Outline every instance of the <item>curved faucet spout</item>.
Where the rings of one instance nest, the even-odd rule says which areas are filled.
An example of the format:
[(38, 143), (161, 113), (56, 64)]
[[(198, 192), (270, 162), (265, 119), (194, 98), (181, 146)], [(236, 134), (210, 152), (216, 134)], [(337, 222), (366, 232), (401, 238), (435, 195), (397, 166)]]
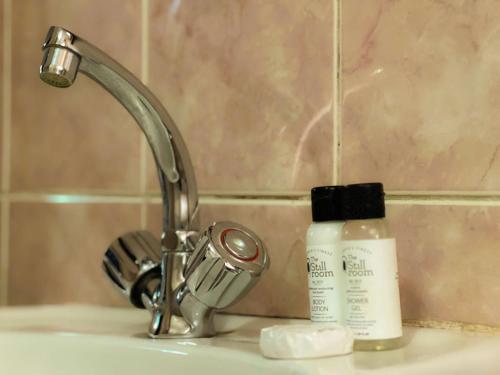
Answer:
[(215, 311), (226, 307), (236, 302), (254, 285), (270, 264), (265, 245), (250, 229), (233, 222), (218, 222), (211, 224), (203, 233), (199, 232), (198, 197), (194, 173), (188, 152), (179, 131), (166, 110), (156, 98), (137, 78), (118, 63), (96, 47), (63, 28), (52, 26), (43, 45), (43, 59), (40, 68), (40, 79), (54, 87), (67, 87), (73, 84), (80, 71), (98, 83), (118, 100), (134, 118), (144, 133), (152, 150), (158, 170), (163, 202), (163, 235), (160, 245), (152, 234), (142, 231), (130, 232), (120, 237), (109, 246), (104, 256), (103, 267), (110, 280), (123, 292), (136, 307), (149, 309), (153, 317), (148, 331), (151, 337), (207, 337), (215, 334), (213, 319)]
[(51, 26), (43, 46), (44, 55), (40, 70), (40, 76), (43, 81), (57, 87), (69, 87), (74, 81), (79, 70), (98, 83), (119, 101), (135, 119), (144, 133), (151, 148), (157, 165), (163, 202), (163, 219), (164, 245), (169, 250), (176, 250), (176, 240), (167, 243), (172, 234), (181, 231), (199, 231), (198, 212), (198, 200), (196, 182), (189, 154), (178, 129), (166, 110), (153, 94), (131, 73), (118, 63), (96, 47), (63, 28)]

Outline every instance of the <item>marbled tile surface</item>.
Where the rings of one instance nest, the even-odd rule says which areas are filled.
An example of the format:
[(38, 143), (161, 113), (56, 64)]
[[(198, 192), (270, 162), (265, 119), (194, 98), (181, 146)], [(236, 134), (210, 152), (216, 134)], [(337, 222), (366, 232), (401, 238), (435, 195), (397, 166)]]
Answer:
[[(149, 1), (149, 55), (141, 56), (141, 1), (126, 0), (89, 1), (13, 0), (11, 187), (13, 191), (86, 191), (139, 193), (140, 146), (142, 134), (126, 110), (94, 83), (80, 74), (73, 88), (60, 91), (39, 81), (40, 46), (50, 23), (65, 26), (100, 47), (137, 75), (141, 73), (141, 59), (148, 63), (149, 85), (171, 113), (188, 145), (201, 189), (232, 193), (244, 191), (295, 194), (312, 186), (332, 183), (334, 150), (332, 101), (334, 80), (335, 0), (266, 1), (221, 0), (216, 2)], [(341, 7), (342, 86), (341, 131), (341, 175), (343, 182), (381, 180), (389, 190), (458, 191), (500, 191), (500, 39), (500, 3), (496, 1), (410, 0), (339, 0)], [(407, 319), (459, 321), (500, 326), (500, 254), (500, 206), (475, 207), (473, 199), (463, 206), (388, 205), (388, 216), (397, 239), (403, 317)], [(10, 215), (9, 304), (69, 303), (74, 302), (127, 306), (127, 302), (114, 290), (101, 272), (100, 261), (107, 245), (119, 234), (140, 227), (140, 205), (12, 203)], [(310, 207), (244, 199), (236, 205), (221, 200), (202, 205), (202, 228), (214, 220), (233, 220), (248, 226), (260, 235), (269, 248), (272, 265), (255, 289), (229, 311), (272, 316), (308, 317), (308, 301), (304, 237), (310, 218)], [(159, 205), (148, 205), (148, 226), (159, 237), (161, 218)], [(149, 157), (148, 190), (157, 190), (155, 170)], [(3, 63), (0, 37), (0, 71)]]
[(41, 46), (50, 25), (57, 25), (65, 27), (99, 47), (137, 75), (140, 74), (140, 2), (131, 0), (90, 1), (24, 0), (12, 2), (13, 45), (12, 62), (12, 169), (11, 184), (13, 190), (90, 190), (139, 191), (139, 161), (140, 131), (131, 117), (121, 105), (98, 85), (82, 74), (78, 75), (73, 87), (65, 89), (57, 89), (42, 82), (37, 75), (42, 57)]
[(436, 206), (390, 206), (389, 210), (391, 223), (398, 240), (398, 249), (401, 298), (404, 318), (459, 321), (500, 326), (500, 274), (498, 270), (500, 266), (500, 207)]
[[(333, 4), (332, 0), (266, 1), (244, 1), (190, 2), (151, 0), (150, 5), (150, 86), (163, 102), (181, 129), (191, 154), (201, 190), (306, 190), (311, 186), (331, 183), (333, 166), (332, 155), (333, 15)], [(155, 171), (150, 167), (149, 189), (157, 190)]]
[(109, 245), (117, 236), (140, 227), (139, 218), (139, 205), (107, 204), (55, 204), (33, 203), (12, 203), (11, 207), (10, 220), (10, 239), (8, 301), (11, 305), (38, 304), (85, 303), (119, 306), (129, 306), (128, 302), (107, 279), (101, 265), (104, 253)]
[(496, 1), (370, 0), (342, 0), (342, 60), (343, 112), (342, 127), (342, 177), (344, 182), (382, 180), (389, 190), (500, 190), (500, 129), (498, 125), (500, 92), (500, 3)]

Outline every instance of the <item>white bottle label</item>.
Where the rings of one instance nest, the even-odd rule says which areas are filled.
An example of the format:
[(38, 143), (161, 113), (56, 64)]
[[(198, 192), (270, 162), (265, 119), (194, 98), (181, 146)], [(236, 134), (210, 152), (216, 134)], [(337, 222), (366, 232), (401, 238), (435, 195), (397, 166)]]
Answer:
[(342, 296), (342, 288), (340, 282), (343, 276), (340, 254), (340, 242), (336, 245), (312, 246), (307, 246), (307, 263), (310, 307), (310, 316), (312, 321), (319, 322), (328, 322), (343, 323), (343, 308), (344, 300)]
[(345, 277), (346, 323), (352, 330), (356, 339), (374, 340), (394, 338), (402, 336), (402, 329), (395, 239), (381, 239), (379, 240), (361, 240), (343, 241), (341, 245), (342, 260)]

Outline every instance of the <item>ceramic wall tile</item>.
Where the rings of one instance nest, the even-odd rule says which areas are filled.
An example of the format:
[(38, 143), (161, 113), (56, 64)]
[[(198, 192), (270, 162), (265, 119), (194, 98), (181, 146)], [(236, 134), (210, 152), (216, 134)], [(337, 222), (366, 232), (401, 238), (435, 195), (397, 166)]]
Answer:
[[(3, 68), (4, 51), (3, 40), (4, 15), (3, 14), (3, 0), (0, 0), (0, 21), (1, 19), (0, 28), (0, 91), (2, 94), (0, 97), (0, 155), (2, 154), (3, 146), (3, 113), (5, 109), (4, 107), (3, 88), (4, 81)], [(1, 187), (3, 177), (2, 170), (2, 164), (0, 160), (0, 185)]]
[[(333, 19), (333, 2), (329, 0), (305, 1), (247, 1), (189, 2), (151, 0), (150, 5), (150, 85), (165, 105), (180, 128), (191, 154), (201, 190), (257, 190), (286, 191), (307, 190), (312, 185), (327, 184), (332, 182), (332, 153)], [(157, 189), (154, 167), (150, 168), (150, 189)]]
[(343, 88), (342, 125), (342, 177), (345, 182), (382, 180), (390, 190), (500, 190), (500, 128), (497, 124), (500, 113), (498, 102), (500, 93), (500, 44), (499, 31), (500, 3), (493, 1), (430, 1), (342, 0), (342, 84)]
[[(307, 317), (309, 312), (307, 281), (305, 244), (305, 233), (310, 220), (309, 207), (301, 206), (231, 205), (201, 205), (201, 227), (205, 228), (213, 221), (231, 220), (246, 226), (259, 235), (267, 247), (271, 262), (271, 267), (249, 294), (228, 310), (229, 312), (273, 316), (298, 317)], [(158, 204), (149, 208), (148, 227), (154, 234), (159, 235), (161, 228), (161, 208)]]
[(50, 25), (59, 25), (65, 27), (99, 47), (137, 75), (140, 74), (141, 49), (140, 42), (140, 2), (131, 0), (90, 1), (27, 0), (12, 2), (13, 45), (12, 62), (12, 189), (37, 191), (44, 190), (94, 190), (139, 191), (139, 164), (140, 132), (133, 119), (119, 103), (95, 83), (82, 74), (78, 75), (73, 87), (65, 89), (56, 89), (45, 84), (38, 78), (38, 68), (42, 57), (41, 46)]
[(500, 207), (440, 206), (390, 206), (388, 212), (398, 243), (398, 250), (401, 299), (404, 318), (408, 319), (457, 321), (495, 325), (500, 326), (500, 276), (498, 272), (500, 265), (500, 258), (497, 250), (500, 239)]
[(34, 304), (83, 303), (117, 306), (129, 306), (128, 302), (110, 283), (102, 270), (102, 259), (108, 245), (118, 236), (128, 231), (140, 228), (139, 215), (139, 205), (112, 204), (56, 204), (34, 203), (12, 203), (11, 207), (10, 222), (10, 245), (8, 295), (9, 304), (15, 305)]

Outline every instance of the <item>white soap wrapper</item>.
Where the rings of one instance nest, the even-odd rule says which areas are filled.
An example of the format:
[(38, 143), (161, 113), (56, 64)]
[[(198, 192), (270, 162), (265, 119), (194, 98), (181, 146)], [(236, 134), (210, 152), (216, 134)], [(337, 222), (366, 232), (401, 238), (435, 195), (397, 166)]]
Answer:
[(260, 341), (260, 346), (261, 352), (265, 357), (279, 359), (296, 359), (315, 358), (342, 355), (352, 353), (353, 347), (353, 333), (349, 328), (341, 325), (328, 323), (310, 323), (312, 324), (288, 325), (277, 325), (265, 328), (261, 330)]

